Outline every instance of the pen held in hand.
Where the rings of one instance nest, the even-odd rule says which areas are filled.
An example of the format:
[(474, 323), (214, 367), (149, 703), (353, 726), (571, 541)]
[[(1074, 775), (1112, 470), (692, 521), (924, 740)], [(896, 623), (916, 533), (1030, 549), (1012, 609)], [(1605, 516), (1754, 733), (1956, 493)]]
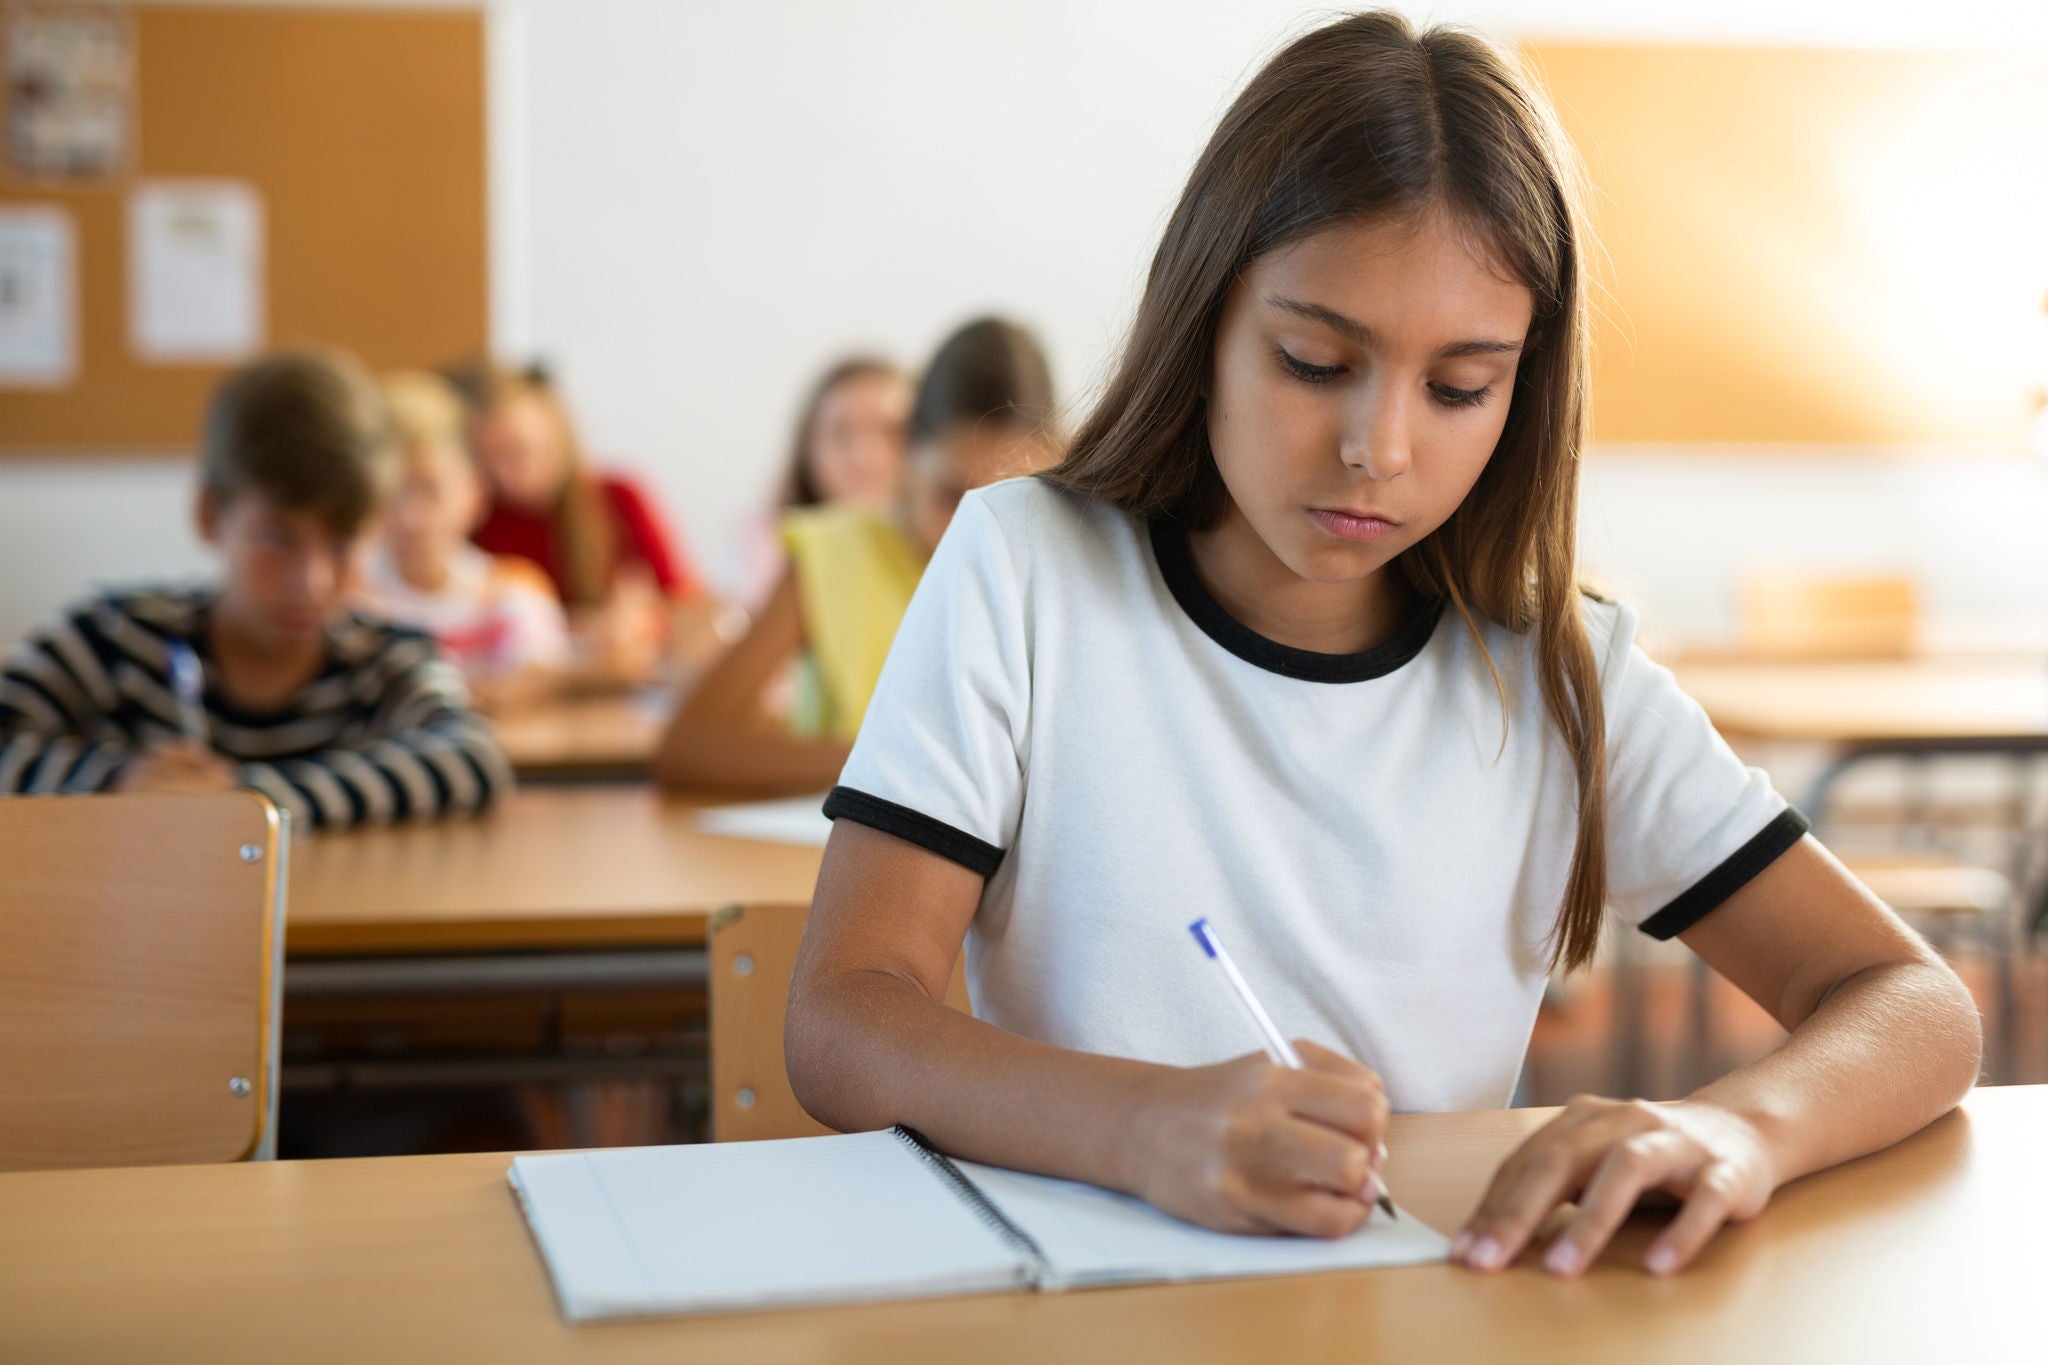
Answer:
[(201, 746), (208, 745), (207, 722), (203, 696), (203, 672), (198, 657), (190, 645), (181, 640), (172, 640), (167, 646), (169, 680), (177, 705), (181, 733), (184, 739)]
[[(1202, 918), (1189, 925), (1190, 931), (1207, 956), (1219, 966), (1234, 997), (1261, 1038), (1265, 1051), (1275, 1064), (1293, 1070), (1303, 1070), (1304, 1066), (1297, 1052), (1277, 1027), (1251, 990), (1250, 986), (1224, 948), (1206, 919)], [(1383, 1183), (1375, 1205), (1391, 1219), (1398, 1216)]]

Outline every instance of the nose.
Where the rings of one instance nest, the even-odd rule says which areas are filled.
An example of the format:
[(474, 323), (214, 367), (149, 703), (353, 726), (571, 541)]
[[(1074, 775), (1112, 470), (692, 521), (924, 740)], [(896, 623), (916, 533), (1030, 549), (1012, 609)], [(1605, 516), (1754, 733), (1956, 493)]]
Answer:
[(339, 566), (333, 554), (319, 551), (309, 551), (301, 559), (298, 583), (308, 600), (323, 600), (332, 594), (340, 578)]
[(1377, 482), (1393, 479), (1406, 472), (1412, 462), (1411, 436), (1412, 398), (1403, 387), (1377, 377), (1362, 388), (1348, 412), (1339, 452), (1346, 466)]

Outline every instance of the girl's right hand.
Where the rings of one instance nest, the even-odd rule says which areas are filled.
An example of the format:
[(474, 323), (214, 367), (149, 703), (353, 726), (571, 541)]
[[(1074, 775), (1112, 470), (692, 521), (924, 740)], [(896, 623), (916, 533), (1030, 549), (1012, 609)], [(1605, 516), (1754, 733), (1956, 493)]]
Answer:
[(1310, 1042), (1295, 1043), (1306, 1069), (1297, 1072), (1274, 1064), (1260, 1053), (1201, 1068), (1162, 1068), (1141, 1101), (1141, 1142), (1134, 1145), (1132, 1192), (1170, 1214), (1222, 1231), (1238, 1233), (1290, 1233), (1329, 1238), (1345, 1235), (1366, 1221), (1381, 1190), (1379, 1173), (1385, 1158), (1383, 1135), (1390, 1109), (1380, 1078), (1367, 1067)]

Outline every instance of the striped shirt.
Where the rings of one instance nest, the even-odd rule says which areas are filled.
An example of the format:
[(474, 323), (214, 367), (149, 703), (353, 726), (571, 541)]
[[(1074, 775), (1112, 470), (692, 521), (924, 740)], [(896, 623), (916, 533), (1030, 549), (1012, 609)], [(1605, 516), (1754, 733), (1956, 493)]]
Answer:
[(228, 699), (206, 642), (205, 615), (218, 594), (205, 590), (152, 590), (103, 595), (68, 613), (15, 648), (0, 667), (0, 793), (93, 793), (111, 788), (129, 759), (156, 745), (182, 740), (179, 703), (168, 680), (170, 641), (189, 644), (203, 665), (206, 739), (213, 751), (239, 766), (240, 783), (265, 794), (303, 826), (337, 826), (477, 811), (511, 790), (511, 771), (488, 723), (471, 709), (461, 675), (424, 634), (351, 615), (329, 630), (327, 656), (318, 674), (283, 707), (258, 713)]

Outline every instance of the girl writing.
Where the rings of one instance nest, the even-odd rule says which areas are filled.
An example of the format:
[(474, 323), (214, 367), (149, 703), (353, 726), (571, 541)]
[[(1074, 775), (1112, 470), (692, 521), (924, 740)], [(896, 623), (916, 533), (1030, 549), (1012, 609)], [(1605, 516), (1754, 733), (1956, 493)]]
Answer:
[[(1947, 967), (1808, 836), (1800, 819), (1634, 644), (1635, 614), (1575, 588), (1575, 478), (1586, 425), (1585, 239), (1562, 139), (1542, 98), (1506, 57), (1474, 37), (1368, 12), (1308, 34), (1267, 64), (1224, 115), (1165, 228), (1121, 363), (1060, 467), (968, 496), (922, 582), (827, 812), (837, 817), (793, 984), (786, 1037), (792, 1083), (807, 1110), (844, 1130), (908, 1123), (962, 1156), (1112, 1186), (1217, 1229), (1340, 1235), (1371, 1214), (1389, 1110), (1496, 1108), (1509, 1102), (1548, 972), (1589, 962), (1607, 909), (1652, 937), (1677, 936), (1790, 1030), (1781, 1049), (1671, 1105), (1581, 1098), (1509, 1158), (1452, 1246), (1455, 1259), (1482, 1271), (1511, 1263), (1561, 1204), (1578, 1209), (1541, 1254), (1554, 1274), (1583, 1271), (1643, 1193), (1667, 1191), (1681, 1206), (1646, 1253), (1652, 1273), (1684, 1267), (1722, 1224), (1759, 1214), (1779, 1184), (1902, 1138), (1953, 1106), (1976, 1077), (1980, 1039), (1972, 1000)], [(1199, 915), (1212, 920), (1309, 1066), (1289, 1072), (1253, 1054), (1185, 929)], [(975, 1018), (940, 1003), (963, 940)]]

